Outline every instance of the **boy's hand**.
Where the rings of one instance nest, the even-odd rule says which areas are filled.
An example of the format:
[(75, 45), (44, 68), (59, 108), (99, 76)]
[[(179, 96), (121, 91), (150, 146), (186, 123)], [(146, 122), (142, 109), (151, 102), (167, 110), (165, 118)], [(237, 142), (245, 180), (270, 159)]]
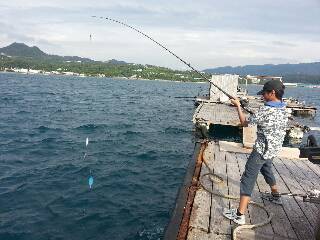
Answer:
[(230, 99), (231, 102), (234, 106), (239, 107), (241, 106), (240, 102), (238, 98), (234, 99)]

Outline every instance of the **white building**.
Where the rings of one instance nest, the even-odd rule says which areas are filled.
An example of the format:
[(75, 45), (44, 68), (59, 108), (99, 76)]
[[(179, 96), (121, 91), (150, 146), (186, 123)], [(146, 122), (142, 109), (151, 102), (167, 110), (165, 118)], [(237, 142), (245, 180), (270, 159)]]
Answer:
[(41, 70), (39, 70), (29, 69), (29, 72), (27, 73), (32, 74), (37, 74), (41, 73)]
[(14, 70), (13, 68), (14, 72), (23, 73), (27, 74), (28, 73), (28, 69), (22, 69), (24, 68), (20, 69), (14, 68)]

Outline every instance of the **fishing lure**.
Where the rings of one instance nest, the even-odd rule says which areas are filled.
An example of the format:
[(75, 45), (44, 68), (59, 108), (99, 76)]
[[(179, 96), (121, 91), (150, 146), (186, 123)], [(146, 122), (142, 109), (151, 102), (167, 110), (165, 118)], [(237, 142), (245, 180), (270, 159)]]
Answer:
[(88, 180), (89, 188), (91, 189), (94, 182), (94, 180), (93, 176), (90, 176)]

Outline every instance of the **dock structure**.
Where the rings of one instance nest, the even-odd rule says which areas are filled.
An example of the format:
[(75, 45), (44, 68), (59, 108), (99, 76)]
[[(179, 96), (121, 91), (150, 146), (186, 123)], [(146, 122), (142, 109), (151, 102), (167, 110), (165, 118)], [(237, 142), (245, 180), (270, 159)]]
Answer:
[[(222, 240), (233, 239), (237, 240), (244, 239), (299, 239), (303, 240), (310, 239), (320, 239), (320, 206), (318, 196), (316, 201), (306, 201), (312, 189), (320, 190), (320, 165), (314, 164), (307, 159), (300, 158), (300, 150), (296, 148), (283, 147), (279, 154), (273, 161), (273, 170), (276, 178), (279, 191), (286, 194), (282, 196), (283, 205), (276, 205), (262, 198), (263, 193), (270, 192), (270, 188), (260, 173), (257, 179), (251, 200), (257, 204), (250, 204), (246, 213), (246, 227), (239, 227), (231, 221), (224, 217), (222, 213), (225, 208), (237, 207), (240, 193), (240, 180), (245, 168), (246, 162), (256, 139), (256, 127), (242, 127), (235, 107), (231, 105), (228, 99), (211, 86), (209, 96), (196, 98), (197, 107), (192, 119), (196, 129), (196, 134), (202, 139), (207, 139), (196, 143), (194, 159), (189, 164), (185, 180), (180, 190), (172, 217), (165, 233), (165, 239), (192, 240), (204, 240), (215, 239)], [(236, 84), (238, 76), (226, 75), (211, 78), (215, 85), (223, 85), (223, 89), (237, 95), (233, 95), (248, 100), (246, 108), (255, 113), (264, 103), (259, 97), (246, 95), (246, 92), (239, 92)], [(305, 114), (309, 116), (315, 114), (317, 108), (304, 106), (297, 102), (287, 98), (287, 110), (292, 116)], [(287, 136), (296, 139), (302, 138), (305, 127), (290, 118), (287, 127)], [(211, 126), (214, 133), (222, 129), (223, 137), (212, 136), (214, 140), (209, 141), (209, 130)], [(222, 141), (228, 131), (231, 132), (231, 141)], [(258, 227), (248, 228), (248, 225), (263, 225)], [(244, 112), (247, 118), (249, 113)], [(303, 194), (306, 198), (301, 197)]]
[[(193, 177), (193, 184), (197, 184), (198, 188), (195, 193), (189, 216), (185, 214), (184, 217), (189, 219), (187, 226), (180, 225), (178, 239), (198, 240), (213, 239), (232, 239), (233, 231), (237, 225), (223, 216), (222, 212), (224, 208), (237, 207), (238, 202), (235, 200), (231, 200), (211, 194), (199, 185), (201, 177), (212, 170), (223, 179), (223, 184), (215, 184), (206, 177), (203, 181), (206, 187), (217, 193), (221, 194), (239, 196), (239, 186), (241, 176), (244, 170), (247, 158), (250, 150), (241, 147), (241, 144), (237, 144), (225, 142), (218, 142), (210, 141), (203, 151), (202, 157), (208, 166), (202, 161), (198, 175)], [(283, 205), (277, 205), (262, 199), (260, 194), (271, 190), (259, 173), (252, 196), (252, 200), (264, 206), (273, 217), (270, 223), (258, 228), (241, 230), (236, 232), (236, 239), (315, 239), (320, 213), (320, 205), (308, 202), (303, 202), (302, 197), (282, 196)], [(320, 166), (313, 164), (306, 159), (298, 159), (297, 151), (294, 149), (284, 148), (281, 156), (273, 160), (273, 169), (279, 189), (282, 193), (303, 194), (307, 194), (307, 190), (320, 187)], [(262, 209), (253, 205), (250, 205), (246, 214), (246, 224), (256, 224), (265, 221), (268, 217), (268, 213)]]
[[(236, 108), (229, 103), (213, 102), (205, 102), (207, 103), (202, 103), (197, 107), (193, 116), (193, 122), (196, 128), (202, 137), (208, 138), (208, 133), (211, 125), (216, 125), (238, 127), (241, 132), (242, 137), (242, 141), (245, 147), (252, 147), (256, 138), (256, 126), (248, 127), (243, 127), (241, 126)], [(297, 122), (293, 119), (289, 119), (287, 126), (287, 133), (290, 138), (294, 138), (301, 139), (303, 135), (304, 130), (303, 125)], [(247, 108), (254, 112), (263, 104), (255, 101), (251, 101)], [(247, 119), (250, 114), (245, 111), (243, 111)]]

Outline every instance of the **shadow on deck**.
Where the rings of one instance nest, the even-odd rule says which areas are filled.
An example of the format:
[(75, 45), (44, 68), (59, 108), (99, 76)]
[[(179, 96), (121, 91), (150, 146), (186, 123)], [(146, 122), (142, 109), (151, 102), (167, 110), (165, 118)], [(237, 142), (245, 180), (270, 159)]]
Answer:
[[(316, 204), (303, 201), (301, 197), (282, 196), (283, 206), (273, 204), (261, 198), (261, 192), (270, 191), (269, 187), (261, 174), (259, 174), (252, 197), (252, 200), (265, 206), (266, 209), (274, 215), (271, 222), (264, 226), (250, 230), (244, 230), (238, 233), (236, 239), (315, 239), (315, 232), (320, 223), (318, 222), (320, 214), (320, 204)], [(191, 240), (200, 239), (232, 239), (232, 231), (236, 225), (222, 215), (223, 208), (237, 207), (238, 202), (235, 200), (230, 200), (216, 196), (206, 191), (202, 188), (198, 188), (195, 195), (188, 226), (187, 239)], [(210, 141), (204, 152), (203, 157), (214, 172), (223, 178), (224, 184), (213, 185), (208, 179), (205, 182), (206, 186), (216, 192), (238, 196), (240, 179), (245, 167), (248, 153), (225, 151), (218, 144)], [(304, 159), (293, 159), (282, 156), (273, 160), (273, 169), (279, 190), (284, 193), (293, 193), (306, 194), (308, 190), (315, 188), (319, 189), (320, 183), (320, 167)], [(266, 220), (268, 216), (264, 210), (254, 206), (250, 205), (246, 214), (246, 224), (255, 224)], [(208, 167), (202, 163), (200, 175), (201, 176), (209, 172)]]

